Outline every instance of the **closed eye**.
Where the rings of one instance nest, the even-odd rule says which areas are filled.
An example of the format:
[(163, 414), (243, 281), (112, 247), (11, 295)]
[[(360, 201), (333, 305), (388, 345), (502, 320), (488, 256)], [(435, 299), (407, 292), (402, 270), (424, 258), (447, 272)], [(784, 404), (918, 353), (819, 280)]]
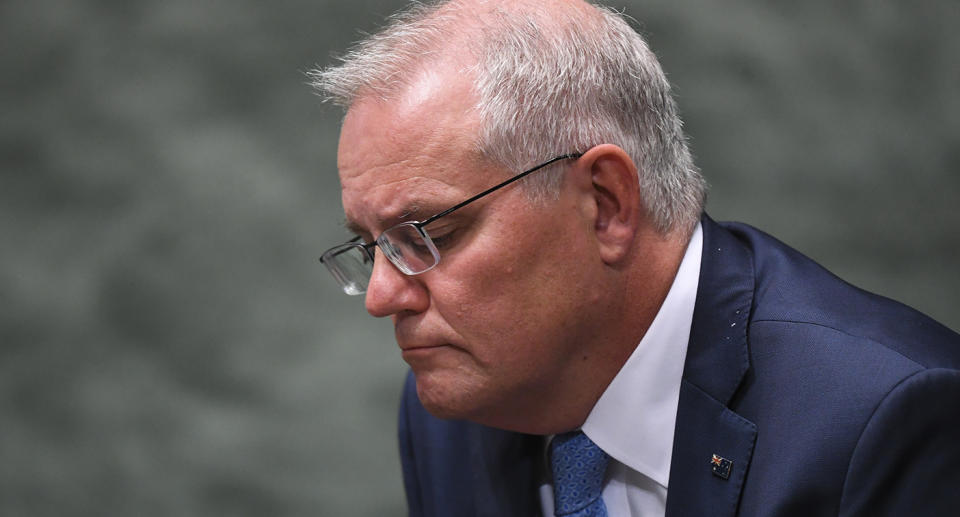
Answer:
[(450, 246), (454, 244), (456, 231), (452, 231), (434, 232), (430, 232), (430, 238), (438, 250)]

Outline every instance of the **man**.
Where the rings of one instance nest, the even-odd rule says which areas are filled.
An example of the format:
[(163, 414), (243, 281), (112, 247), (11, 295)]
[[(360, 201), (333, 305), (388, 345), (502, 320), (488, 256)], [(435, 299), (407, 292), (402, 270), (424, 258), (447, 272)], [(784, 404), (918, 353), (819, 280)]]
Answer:
[(909, 308), (853, 288), (774, 239), (746, 225), (716, 223), (703, 214), (704, 182), (691, 160), (667, 80), (645, 42), (614, 12), (574, 0), (461, 1), (413, 6), (349, 52), (341, 66), (314, 72), (315, 84), (328, 98), (347, 108), (337, 155), (347, 224), (358, 238), (327, 251), (322, 259), (348, 294), (365, 294), (368, 313), (392, 318), (403, 358), (411, 367), (400, 414), (401, 454), (410, 515), (905, 515), (954, 515), (960, 494), (960, 336)]

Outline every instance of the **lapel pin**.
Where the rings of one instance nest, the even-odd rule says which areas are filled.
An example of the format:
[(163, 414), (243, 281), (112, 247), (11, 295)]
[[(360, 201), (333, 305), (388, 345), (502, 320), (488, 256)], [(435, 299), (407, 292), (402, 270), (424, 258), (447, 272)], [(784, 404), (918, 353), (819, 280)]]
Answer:
[(711, 459), (712, 471), (713, 474), (725, 480), (729, 478), (732, 468), (733, 462), (716, 454), (713, 454)]

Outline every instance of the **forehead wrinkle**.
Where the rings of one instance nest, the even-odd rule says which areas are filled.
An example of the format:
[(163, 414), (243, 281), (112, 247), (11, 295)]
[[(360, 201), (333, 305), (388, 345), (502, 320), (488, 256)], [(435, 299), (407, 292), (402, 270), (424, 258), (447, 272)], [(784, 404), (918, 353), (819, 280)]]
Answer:
[[(374, 229), (385, 229), (404, 221), (413, 220), (422, 220), (458, 202), (462, 189), (443, 178), (417, 176), (409, 178), (404, 178), (375, 185), (366, 191), (365, 202), (359, 206), (369, 208), (365, 213), (355, 214), (355, 218), (347, 212), (345, 227), (353, 233), (372, 233)], [(378, 203), (374, 201), (385, 187), (391, 191), (378, 197), (389, 199), (388, 203)], [(369, 228), (359, 221), (367, 217), (375, 227)], [(414, 183), (409, 188), (404, 185)], [(398, 184), (405, 187), (398, 188)]]
[[(447, 208), (447, 204), (440, 208), (433, 207), (425, 208), (418, 201), (414, 201), (396, 215), (386, 215), (378, 214), (374, 217), (377, 222), (378, 228), (386, 229), (406, 221), (422, 221)], [(344, 225), (349, 232), (356, 234), (361, 234), (368, 231), (361, 224), (345, 218)]]

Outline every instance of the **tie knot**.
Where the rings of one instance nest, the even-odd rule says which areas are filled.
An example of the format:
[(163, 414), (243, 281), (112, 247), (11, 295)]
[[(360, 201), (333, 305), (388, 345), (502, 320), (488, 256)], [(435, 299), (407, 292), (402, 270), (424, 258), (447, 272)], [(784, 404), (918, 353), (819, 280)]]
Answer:
[[(591, 505), (603, 507), (601, 496), (605, 471), (610, 457), (581, 431), (575, 431), (554, 436), (550, 444), (551, 464), (556, 516), (565, 515), (577, 512)], [(597, 515), (606, 515), (605, 511)]]

